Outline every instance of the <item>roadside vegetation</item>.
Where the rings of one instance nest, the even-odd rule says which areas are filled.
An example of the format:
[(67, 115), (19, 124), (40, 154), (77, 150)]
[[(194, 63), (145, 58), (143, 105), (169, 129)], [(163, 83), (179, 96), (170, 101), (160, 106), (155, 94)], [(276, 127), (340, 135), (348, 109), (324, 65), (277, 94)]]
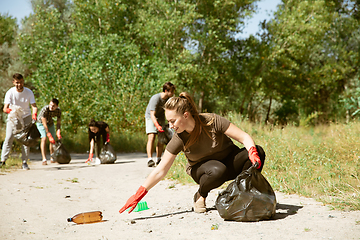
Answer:
[[(311, 126), (293, 126), (289, 125), (285, 127), (256, 124), (252, 123), (247, 120), (242, 120), (238, 114), (228, 114), (226, 117), (253, 137), (257, 144), (263, 146), (267, 154), (263, 175), (268, 179), (274, 190), (313, 198), (336, 209), (347, 210), (360, 210), (360, 144), (359, 140), (360, 132), (360, 122), (351, 122), (347, 124), (340, 124), (332, 123), (327, 125)], [(145, 152), (146, 136), (144, 132), (129, 133), (111, 133), (111, 143), (118, 152)], [(71, 153), (83, 153), (89, 151), (89, 146), (86, 131), (72, 135), (63, 134), (64, 144)], [(195, 183), (185, 172), (186, 158), (181, 152), (176, 159), (166, 178), (184, 184)], [(0, 171), (21, 168), (21, 158), (12, 156), (7, 163)], [(15, 143), (14, 152), (21, 153), (20, 147)], [(36, 147), (31, 151), (39, 151)]]
[[(335, 209), (346, 210), (360, 210), (360, 144), (359, 140), (360, 130), (360, 122), (352, 122), (348, 124), (338, 124), (332, 123), (327, 125), (315, 126), (306, 126), (298, 127), (294, 126), (278, 127), (255, 124), (249, 122), (233, 115), (228, 117), (233, 123), (239, 126), (253, 137), (257, 144), (261, 145), (266, 150), (266, 160), (262, 174), (268, 179), (274, 190), (290, 194), (298, 194), (302, 196), (313, 198)], [(168, 179), (172, 179), (184, 183), (192, 183), (193, 181), (185, 172), (186, 159), (184, 155), (180, 154), (175, 161), (167, 176)]]

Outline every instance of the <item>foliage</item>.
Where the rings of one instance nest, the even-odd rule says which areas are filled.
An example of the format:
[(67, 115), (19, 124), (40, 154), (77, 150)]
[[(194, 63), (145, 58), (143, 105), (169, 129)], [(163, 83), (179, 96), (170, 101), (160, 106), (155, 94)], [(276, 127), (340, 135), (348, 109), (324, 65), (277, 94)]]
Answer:
[[(87, 125), (91, 118), (108, 122), (112, 130), (119, 131), (125, 129), (139, 130), (143, 125), (143, 113), (146, 107), (149, 94), (159, 91), (160, 87), (157, 81), (147, 77), (150, 75), (146, 66), (147, 62), (141, 60), (137, 46), (126, 40), (120, 35), (107, 31), (103, 34), (104, 30), (98, 27), (97, 22), (92, 22), (84, 26), (81, 21), (76, 24), (66, 21), (63, 16), (56, 8), (44, 9), (37, 7), (34, 17), (37, 19), (31, 33), (23, 32), (18, 40), (24, 54), (23, 58), (29, 62), (34, 63), (32, 66), (34, 70), (30, 80), (36, 87), (35, 93), (42, 97), (37, 100), (40, 106), (46, 105), (51, 97), (57, 97), (60, 101), (60, 106), (63, 110), (63, 125), (67, 131), (77, 132), (79, 127)], [(74, 19), (83, 19), (82, 12), (97, 9), (95, 5), (89, 6), (85, 3), (81, 5), (80, 1), (76, 4)], [(55, 25), (53, 32), (48, 30), (48, 38), (41, 38), (41, 32), (49, 25)], [(27, 54), (32, 52), (37, 50), (37, 54)], [(105, 26), (103, 20), (101, 26)], [(45, 46), (39, 49), (39, 45)], [(101, 7), (106, 8), (105, 4)]]
[(358, 88), (357, 87), (356, 92), (341, 100), (344, 104), (345, 109), (350, 112), (352, 117), (355, 116), (359, 116), (360, 114), (360, 89)]
[(203, 111), (203, 105), (205, 100), (210, 101), (215, 97), (222, 97), (227, 95), (227, 90), (230, 89), (228, 78), (231, 64), (228, 55), (234, 44), (236, 34), (240, 32), (243, 25), (244, 18), (250, 15), (254, 12), (254, 1), (232, 0), (234, 1), (214, 1), (202, 0), (195, 3), (195, 14), (192, 24), (187, 27), (188, 34), (187, 45), (191, 47), (193, 54), (183, 54), (184, 58), (180, 59), (182, 63), (180, 77), (182, 86), (192, 91), (195, 97), (199, 99), (199, 110)]
[(21, 169), (22, 165), (22, 160), (20, 156), (19, 157), (15, 157), (11, 156), (7, 159), (6, 164), (6, 165), (1, 167), (0, 170), (0, 172), (5, 172), (9, 170), (20, 169)]
[(2, 45), (6, 42), (11, 45), (12, 44), (13, 44), (15, 39), (16, 35), (15, 36), (18, 27), (16, 22), (16, 18), (12, 18), (14, 17), (7, 15), (9, 14), (2, 15), (1, 13), (0, 18), (0, 45)]
[[(137, 132), (129, 131), (125, 130), (121, 132), (115, 132), (110, 129), (110, 139), (111, 139), (110, 143), (116, 151), (121, 153), (128, 152), (145, 152), (146, 150), (147, 135), (143, 132)], [(83, 153), (88, 152), (90, 147), (88, 137), (88, 129), (82, 129), (75, 133), (67, 133), (64, 137), (62, 141), (67, 150), (72, 153)]]
[(358, 76), (358, 71), (359, 47), (354, 42), (359, 43), (359, 32), (357, 20), (353, 19), (348, 15), (340, 14), (331, 2), (321, 1), (304, 1), (300, 2), (284, 1), (284, 5), (275, 13), (275, 18), (266, 25), (269, 35), (268, 43), (270, 47), (264, 63), (267, 71), (271, 73), (264, 81), (265, 87), (275, 91), (275, 95), (279, 101), (295, 99), (299, 107), (299, 115), (307, 116), (317, 111), (321, 113), (320, 121), (327, 121), (335, 118), (338, 100), (345, 88), (354, 77)]
[[(0, 14), (0, 97), (3, 99), (7, 90), (12, 86), (12, 75), (16, 72), (26, 73), (26, 67), (22, 63), (19, 56), (19, 50), (16, 41), (18, 26), (16, 22), (16, 18), (11, 17), (7, 14), (4, 15)], [(0, 125), (3, 121), (3, 114), (0, 114)]]
[[(44, 2), (33, 0), (34, 12), (26, 21), (27, 28), (22, 31), (18, 39), (23, 61), (27, 63), (32, 73), (29, 79), (35, 86), (39, 105), (44, 105), (53, 97), (59, 98), (64, 113), (63, 124), (67, 130), (76, 132), (80, 126), (84, 126), (92, 118), (105, 120), (118, 131), (127, 128), (138, 130), (143, 126), (143, 113), (150, 96), (160, 90), (163, 83), (170, 80), (178, 85), (178, 89), (200, 89), (220, 94), (223, 89), (214, 91), (215, 85), (226, 79), (214, 77), (219, 75), (217, 71), (225, 71), (223, 55), (238, 30), (238, 25), (243, 17), (249, 15), (253, 10), (252, 1), (228, 1), (224, 4), (209, 1), (197, 2), (188, 1), (174, 2), (161, 0), (155, 1), (133, 1), (123, 2), (112, 0), (86, 1), (79, 0), (72, 3), (64, 0)], [(197, 54), (192, 54), (184, 48), (185, 42), (198, 41)], [(199, 97), (203, 100), (205, 95), (203, 91)], [(195, 75), (188, 75), (191, 71)]]
[[(81, 41), (75, 43), (72, 49), (60, 47), (56, 49), (56, 52), (44, 62), (32, 77), (34, 84), (38, 85), (37, 90), (42, 93), (43, 98), (41, 103), (45, 104), (53, 97), (57, 97), (60, 101), (60, 106), (63, 110), (63, 122), (67, 129), (76, 132), (79, 127), (87, 125), (91, 118), (98, 120), (103, 120), (109, 123), (112, 130), (132, 129), (137, 130), (143, 125), (143, 113), (146, 106), (147, 102), (142, 100), (148, 96), (148, 90), (154, 92), (158, 89), (155, 83), (148, 82), (148, 86), (144, 85), (146, 73), (144, 69), (144, 65), (134, 56), (126, 56), (123, 51), (121, 39), (115, 35), (110, 35), (102, 38), (102, 42), (81, 37)], [(77, 55), (76, 48), (80, 48), (87, 43), (95, 47), (83, 52), (82, 56)], [(133, 59), (134, 62), (127, 68), (120, 63), (122, 58)], [(107, 58), (109, 52), (113, 52), (112, 57)]]
[[(245, 19), (256, 11), (257, 0), (198, 1), (136, 0), (123, 1), (119, 0), (31, 0), (34, 12), (24, 20), (15, 42), (1, 45), (4, 53), (2, 69), (8, 78), (15, 70), (26, 75), (26, 82), (33, 84), (39, 106), (43, 106), (54, 96), (64, 99), (62, 109), (68, 111), (63, 125), (67, 130), (75, 131), (92, 118), (106, 120), (117, 129), (125, 128), (140, 129), (143, 125), (141, 119), (147, 102), (150, 96), (160, 91), (164, 82), (171, 81), (177, 85), (177, 91), (189, 91), (198, 103), (200, 111), (222, 112), (237, 111), (251, 120), (277, 124), (293, 123), (298, 125), (310, 118), (312, 125), (357, 116), (355, 101), (359, 81), (359, 3), (355, 1), (330, 1), (326, 0), (294, 1), (283, 0), (271, 21), (261, 23), (262, 29), (257, 35), (244, 39), (237, 38), (237, 33), (242, 31)], [(4, 33), (16, 28), (13, 18), (6, 16), (1, 19)], [(26, 66), (19, 64), (17, 45), (19, 46), (21, 59)], [(1, 41), (14, 38), (7, 34)], [(129, 106), (138, 101), (131, 113)], [(132, 100), (127, 104), (123, 99)], [(121, 102), (119, 106), (113, 102)]]
[(174, 161), (174, 163), (171, 167), (165, 178), (183, 183), (191, 183), (195, 184), (194, 180), (186, 173), (186, 167), (187, 161), (185, 156), (183, 152), (182, 152), (180, 153), (179, 153)]

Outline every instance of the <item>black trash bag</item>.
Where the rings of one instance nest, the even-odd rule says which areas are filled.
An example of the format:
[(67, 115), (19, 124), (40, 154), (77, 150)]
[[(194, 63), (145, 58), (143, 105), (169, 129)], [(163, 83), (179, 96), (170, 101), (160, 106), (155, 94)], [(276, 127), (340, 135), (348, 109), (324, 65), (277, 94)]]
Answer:
[(70, 155), (63, 144), (62, 144), (61, 140), (57, 140), (54, 147), (54, 151), (52, 155), (51, 156), (54, 160), (60, 164), (66, 164), (70, 163), (71, 159), (71, 157)]
[(38, 144), (38, 140), (40, 139), (40, 133), (34, 121), (32, 121), (32, 122), (24, 126), (24, 127), (21, 131), (14, 135), (15, 139), (22, 144), (26, 146), (32, 147)]
[(112, 146), (107, 142), (106, 141), (100, 153), (99, 157), (102, 164), (111, 164), (115, 162), (117, 157), (116, 158), (116, 153)]
[(173, 131), (170, 129), (168, 124), (163, 126), (162, 125), (162, 130), (163, 128), (164, 132), (158, 132), (158, 141), (163, 144), (168, 144), (168, 143), (171, 139), (173, 135)]
[(257, 221), (271, 218), (275, 215), (276, 207), (276, 196), (271, 186), (261, 173), (256, 168), (256, 166), (252, 166), (238, 175), (234, 181), (229, 184), (227, 188), (218, 195), (215, 204), (220, 216), (226, 220), (242, 221), (246, 222), (251, 221)]

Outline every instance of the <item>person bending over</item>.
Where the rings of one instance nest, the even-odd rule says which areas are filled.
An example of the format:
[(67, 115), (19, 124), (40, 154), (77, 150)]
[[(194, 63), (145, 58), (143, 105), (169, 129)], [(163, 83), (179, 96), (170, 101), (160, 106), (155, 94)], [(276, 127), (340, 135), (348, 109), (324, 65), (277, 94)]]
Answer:
[[(89, 124), (89, 130), (88, 128), (90, 146), (89, 157), (86, 162), (93, 161), (93, 157), (94, 147), (95, 149), (95, 155), (98, 159), (99, 157), (101, 148), (102, 148), (105, 143), (106, 142), (110, 142), (109, 133), (109, 128), (108, 124), (102, 121), (96, 121), (92, 118)], [(102, 142), (101, 139), (100, 139), (102, 136)]]
[[(265, 153), (261, 146), (256, 145), (250, 135), (243, 131), (226, 119), (216, 114), (212, 114), (198, 113), (193, 100), (189, 94), (182, 92), (179, 97), (173, 97), (168, 100), (164, 106), (166, 119), (167, 119), (171, 128), (175, 130), (175, 134), (167, 145), (161, 162), (150, 174), (134, 195), (130, 197), (124, 206), (120, 209), (120, 213), (131, 207), (129, 213), (135, 208), (137, 204), (147, 193), (152, 188), (167, 174), (177, 155), (181, 151), (183, 151), (188, 161), (186, 171), (199, 185), (198, 191), (194, 194), (194, 211), (200, 213), (206, 212), (206, 198), (211, 190), (219, 187), (227, 181), (235, 179), (242, 171), (247, 169), (253, 165), (257, 165), (257, 169), (261, 171), (263, 167), (265, 159)], [(243, 144), (243, 149), (236, 146), (231, 139), (233, 139)]]
[[(53, 117), (56, 117), (57, 119), (56, 135), (58, 140), (62, 139), (60, 130), (61, 124), (61, 111), (59, 107), (58, 108), (59, 102), (57, 98), (53, 98), (48, 105), (44, 106), (40, 112), (37, 118), (37, 122), (36, 124), (38, 129), (40, 133), (41, 143), (40, 145), (42, 157), (42, 164), (47, 166), (46, 151), (46, 137), (48, 137), (50, 142), (49, 146), (50, 156), (54, 151), (53, 145), (55, 144), (55, 128), (54, 124)], [(50, 157), (51, 163), (55, 163), (52, 157)]]

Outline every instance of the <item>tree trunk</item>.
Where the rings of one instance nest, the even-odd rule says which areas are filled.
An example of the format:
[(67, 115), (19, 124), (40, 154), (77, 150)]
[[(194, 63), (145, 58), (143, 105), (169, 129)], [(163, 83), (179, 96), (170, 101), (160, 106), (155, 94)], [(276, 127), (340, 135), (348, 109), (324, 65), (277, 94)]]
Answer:
[(203, 108), (204, 95), (204, 91), (201, 91), (200, 93), (200, 97), (198, 107), (198, 112), (201, 113)]
[(270, 97), (270, 100), (267, 113), (265, 121), (265, 124), (267, 124), (269, 120), (269, 117), (271, 109), (272, 101), (272, 97)]

